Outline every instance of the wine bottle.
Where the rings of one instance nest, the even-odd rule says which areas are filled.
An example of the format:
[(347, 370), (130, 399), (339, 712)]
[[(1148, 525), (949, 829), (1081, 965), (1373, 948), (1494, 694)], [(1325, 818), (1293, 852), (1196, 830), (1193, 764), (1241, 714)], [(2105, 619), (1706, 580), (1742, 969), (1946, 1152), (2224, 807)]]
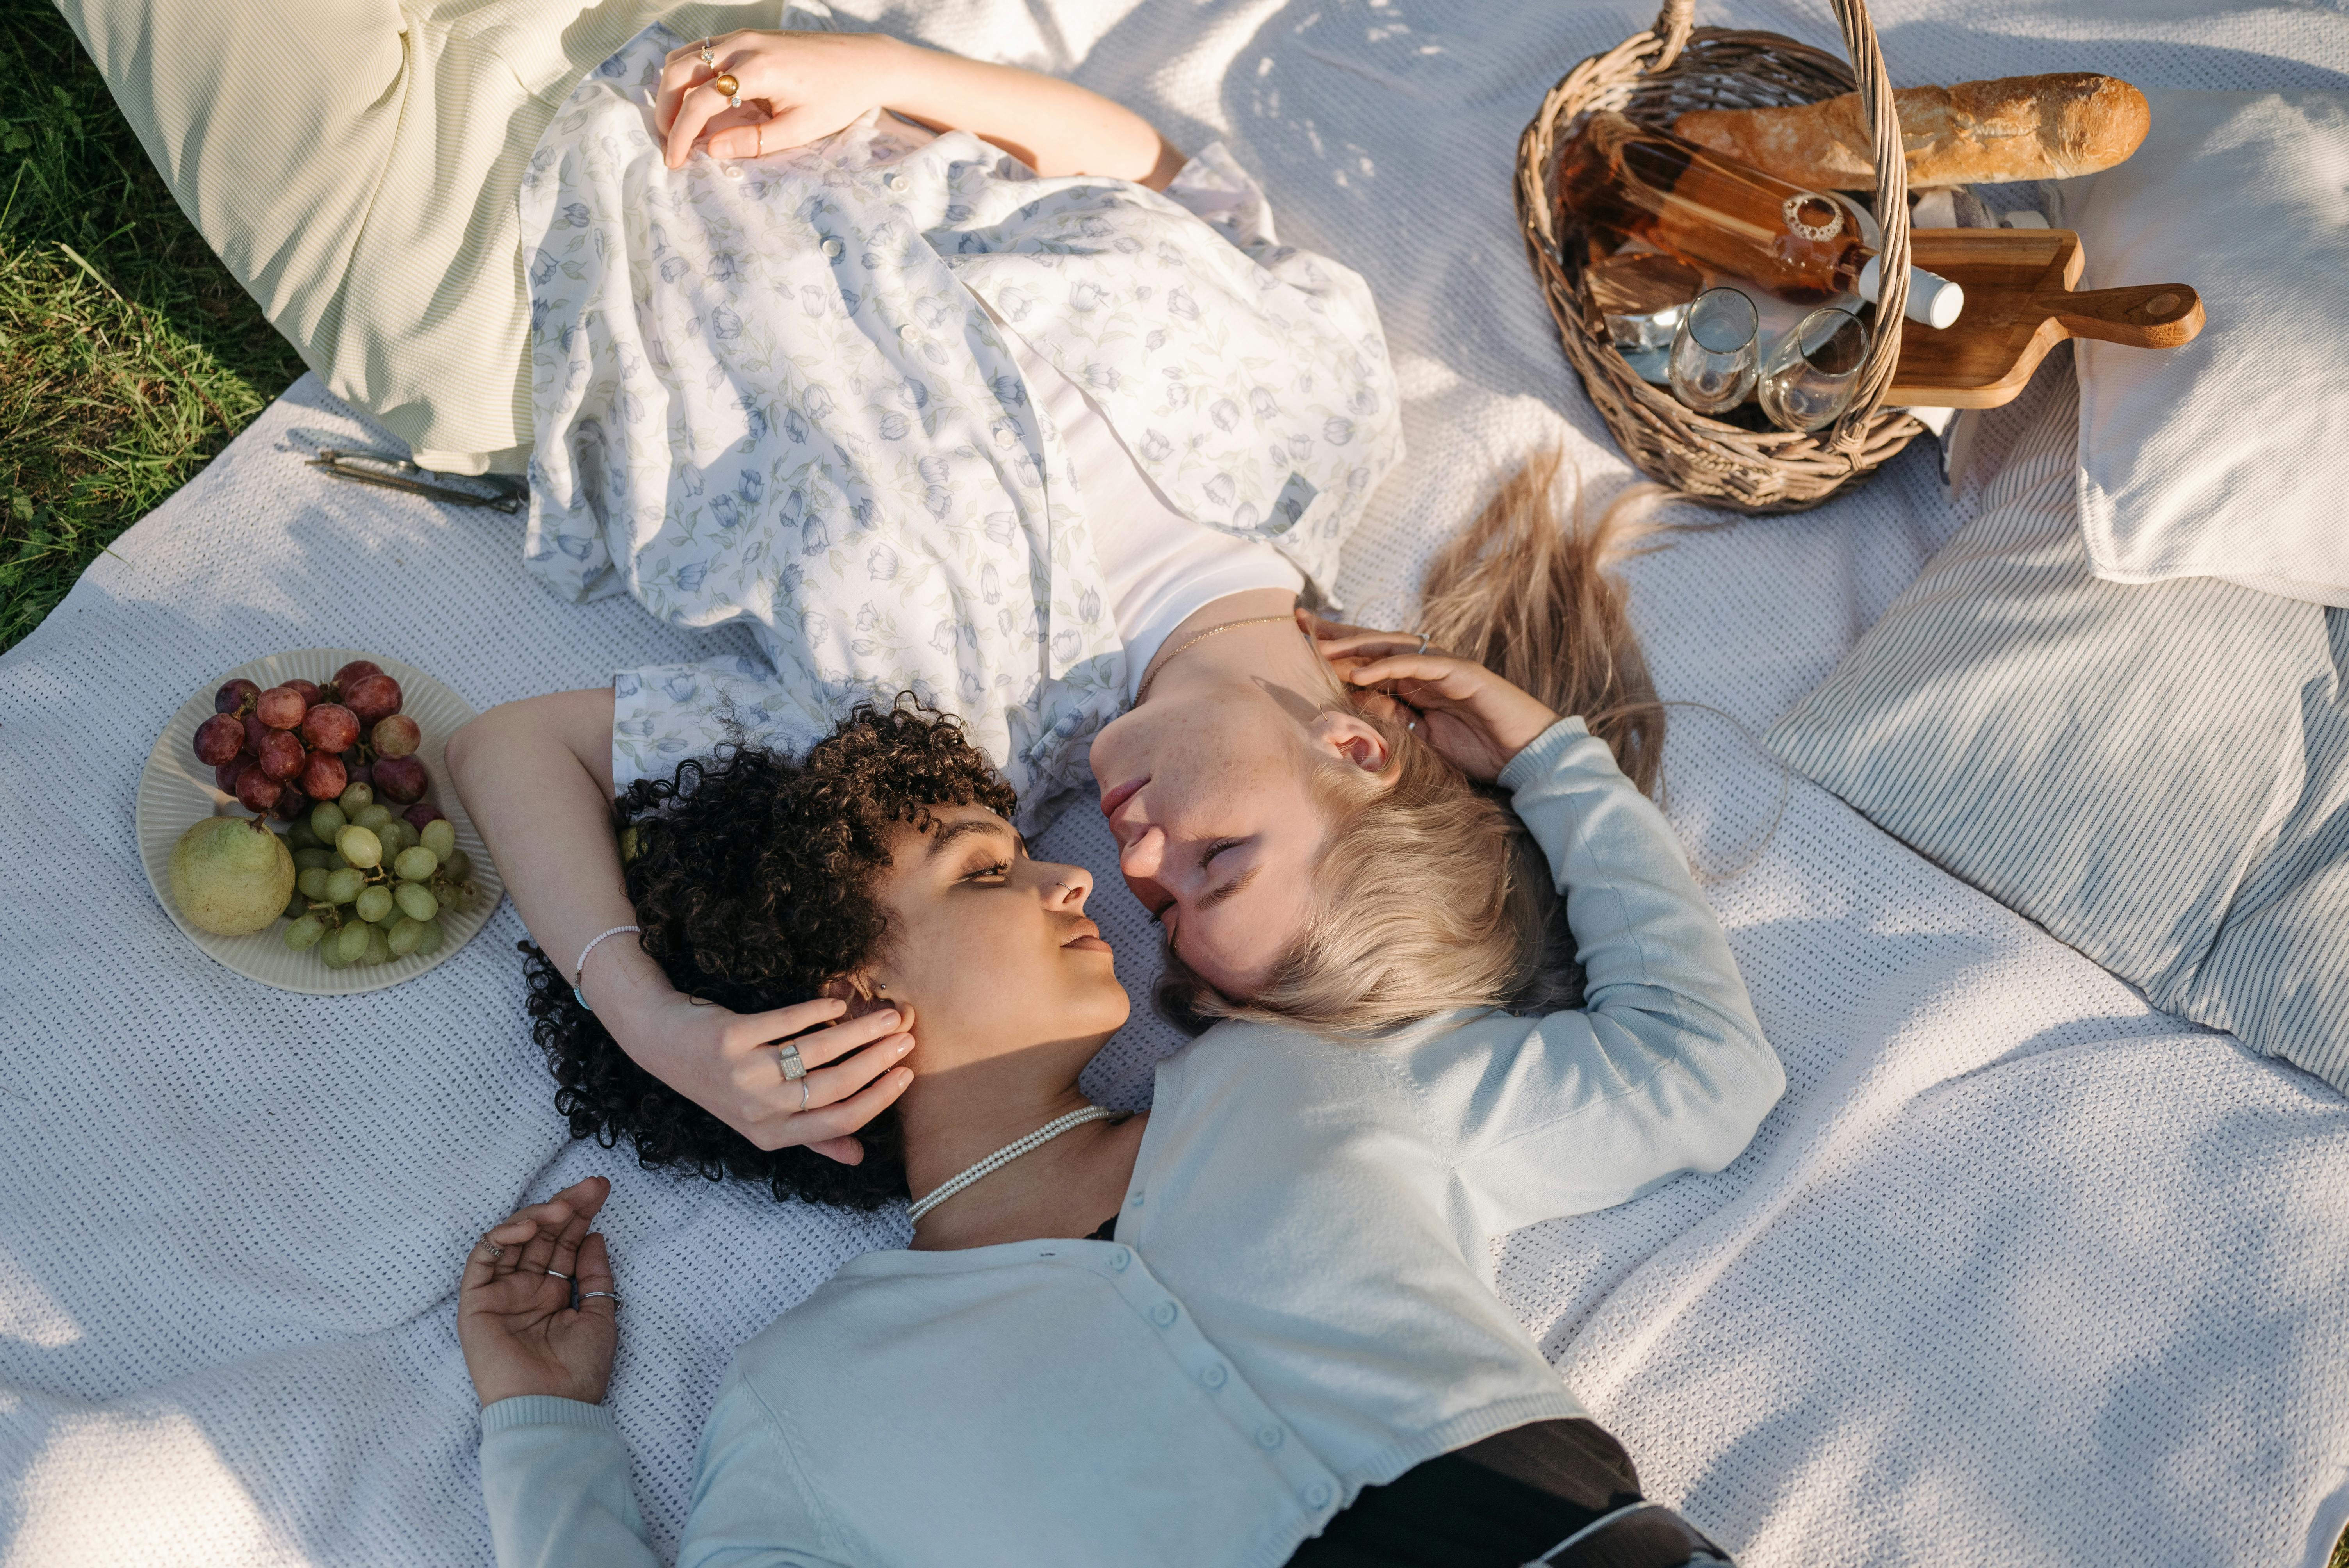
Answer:
[[(1572, 219), (1605, 235), (1636, 237), (1693, 264), (1742, 277), (1794, 304), (1815, 304), (1847, 291), (1876, 301), (1881, 263), (1862, 235), (1861, 214), (1842, 194), (1807, 191), (1663, 130), (1638, 124), (1617, 111), (1595, 110), (1559, 162), (1557, 197)], [(1958, 318), (1964, 299), (1961, 285), (1920, 268), (1911, 267), (1906, 315), (1932, 327), (1946, 327)]]

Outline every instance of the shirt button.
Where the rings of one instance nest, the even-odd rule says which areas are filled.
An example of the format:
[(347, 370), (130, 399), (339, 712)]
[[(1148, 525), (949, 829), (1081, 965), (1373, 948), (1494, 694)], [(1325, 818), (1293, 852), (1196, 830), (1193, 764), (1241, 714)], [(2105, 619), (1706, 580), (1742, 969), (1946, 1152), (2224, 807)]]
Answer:
[(1267, 1450), (1278, 1449), (1282, 1444), (1285, 1438), (1282, 1432), (1278, 1427), (1267, 1426), (1260, 1429), (1256, 1436), (1259, 1447)]
[(1129, 1266), (1132, 1261), (1132, 1255), (1129, 1250), (1122, 1246), (1112, 1252), (1109, 1258), (1110, 1265), (1113, 1271), (1123, 1273)]
[(891, 191), (902, 191), (906, 183), (904, 177), (900, 174), (893, 172), (885, 177), (884, 183)]
[(1317, 1481), (1304, 1489), (1303, 1497), (1308, 1505), (1317, 1510), (1327, 1505), (1332, 1495), (1328, 1484)]
[(897, 335), (904, 343), (911, 344), (917, 340), (919, 334), (917, 328), (910, 323), (900, 327)]
[(1227, 1380), (1227, 1375), (1221, 1364), (1208, 1366), (1201, 1375), (1201, 1382), (1209, 1389), (1220, 1389)]
[(1162, 1328), (1170, 1327), (1175, 1321), (1179, 1313), (1174, 1304), (1168, 1301), (1162, 1301), (1151, 1309), (1150, 1315), (1153, 1322)]
[(838, 237), (828, 237), (822, 243), (822, 251), (828, 257), (837, 258), (843, 253), (844, 245)]
[(739, 166), (730, 165), (725, 167), (723, 172), (728, 179), (739, 180), (743, 177), (743, 170)]

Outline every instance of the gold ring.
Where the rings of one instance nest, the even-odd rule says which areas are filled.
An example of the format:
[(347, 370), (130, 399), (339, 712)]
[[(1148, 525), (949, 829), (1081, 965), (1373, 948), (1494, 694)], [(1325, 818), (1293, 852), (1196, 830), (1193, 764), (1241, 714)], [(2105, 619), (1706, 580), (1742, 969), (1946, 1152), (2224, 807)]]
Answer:
[(730, 73), (720, 73), (712, 79), (711, 85), (723, 94), (728, 95), (730, 98), (738, 97), (740, 85), (738, 78)]

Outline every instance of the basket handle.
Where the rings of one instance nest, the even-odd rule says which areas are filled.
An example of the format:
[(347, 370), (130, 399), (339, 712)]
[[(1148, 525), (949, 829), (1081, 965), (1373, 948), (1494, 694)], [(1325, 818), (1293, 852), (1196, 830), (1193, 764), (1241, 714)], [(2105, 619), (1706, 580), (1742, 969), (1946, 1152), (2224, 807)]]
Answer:
[(1693, 27), (1693, 0), (1665, 0), (1651, 35), (1661, 42), (1657, 57), (1644, 67), (1650, 73), (1661, 72), (1672, 64), (1688, 41)]
[(1835, 425), (1826, 444), (1851, 459), (1867, 434), (1868, 424), (1880, 407), (1897, 369), (1904, 327), (1910, 256), (1906, 157), (1890, 81), (1865, 0), (1832, 0), (1854, 70), (1862, 108), (1871, 127), (1876, 173), (1876, 213), (1882, 235), (1879, 296), (1877, 304), (1876, 328), (1851, 406)]

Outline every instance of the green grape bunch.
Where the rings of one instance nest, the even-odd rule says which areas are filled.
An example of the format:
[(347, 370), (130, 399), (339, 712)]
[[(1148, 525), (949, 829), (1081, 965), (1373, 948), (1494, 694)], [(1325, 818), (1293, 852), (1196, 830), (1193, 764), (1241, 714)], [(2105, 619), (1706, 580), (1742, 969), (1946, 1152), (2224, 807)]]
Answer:
[(435, 806), (419, 800), (398, 816), (378, 799), (369, 782), (354, 781), (335, 799), (322, 800), (293, 821), (285, 836), (296, 867), (295, 892), (287, 908), (284, 942), (292, 950), (315, 952), (331, 971), (387, 963), (414, 954), (431, 954), (444, 944), (443, 917), (470, 909), (481, 895), (467, 852), (457, 846), (453, 826)]

